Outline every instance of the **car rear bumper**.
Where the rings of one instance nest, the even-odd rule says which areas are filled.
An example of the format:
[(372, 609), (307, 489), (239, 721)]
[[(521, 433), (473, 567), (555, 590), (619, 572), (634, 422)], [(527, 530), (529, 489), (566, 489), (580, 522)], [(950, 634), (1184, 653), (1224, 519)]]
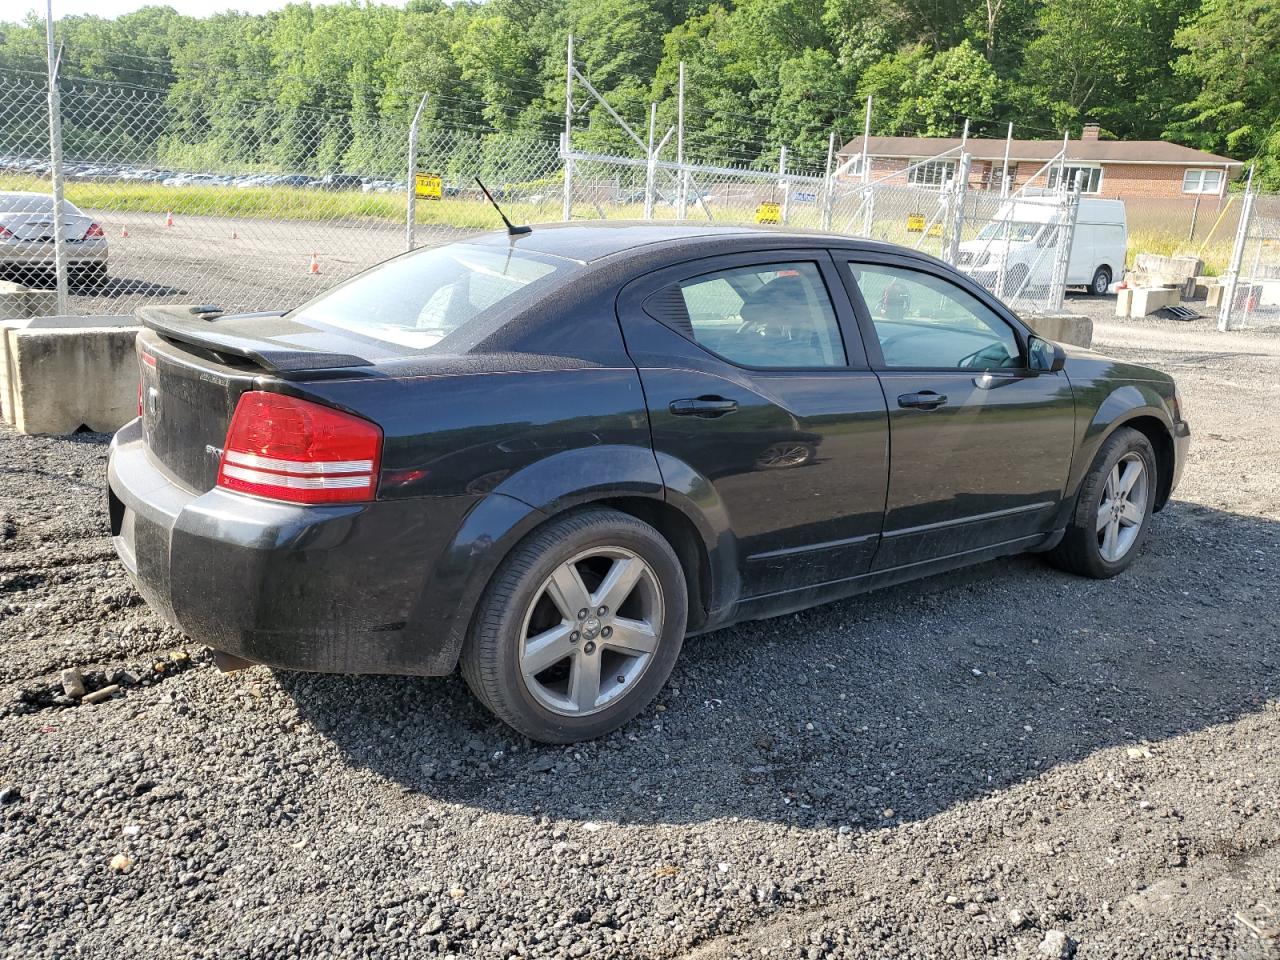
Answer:
[[(52, 272), (55, 264), (55, 252), (53, 243), (43, 242), (0, 241), (0, 268), (46, 268)], [(69, 268), (76, 269), (106, 264), (108, 260), (108, 244), (101, 239), (66, 243), (64, 248)]]
[(441, 531), (454, 529), (447, 510), (422, 523), (423, 501), (408, 500), (325, 506), (299, 506), (254, 498), (219, 489), (197, 494), (174, 481), (146, 452), (140, 420), (135, 420), (121, 429), (112, 442), (108, 472), (110, 517), (114, 547), (143, 597), (163, 618), (196, 641), (243, 659), (286, 669), (342, 673), (444, 674), (453, 668), (456, 650), (448, 651), (415, 614), (441, 545)]

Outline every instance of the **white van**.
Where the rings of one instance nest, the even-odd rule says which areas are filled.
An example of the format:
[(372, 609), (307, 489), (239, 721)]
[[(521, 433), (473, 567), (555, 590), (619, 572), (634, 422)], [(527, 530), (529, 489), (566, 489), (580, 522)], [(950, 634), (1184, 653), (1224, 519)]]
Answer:
[[(990, 223), (983, 227), (975, 239), (961, 243), (958, 266), (997, 295), (1011, 299), (1026, 294), (1027, 290), (1052, 282), (1057, 226), (1061, 218), (1060, 201), (1050, 197), (1030, 197), (1004, 204)], [(1123, 200), (1081, 198), (1066, 276), (1067, 286), (1082, 286), (1095, 295), (1105, 294), (1112, 283), (1123, 278), (1127, 251), (1127, 224)]]

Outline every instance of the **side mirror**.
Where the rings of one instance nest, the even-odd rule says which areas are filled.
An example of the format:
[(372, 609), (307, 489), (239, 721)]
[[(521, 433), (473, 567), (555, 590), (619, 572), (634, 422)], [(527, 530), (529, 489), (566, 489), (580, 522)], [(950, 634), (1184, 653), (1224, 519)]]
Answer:
[(1065, 365), (1066, 356), (1061, 346), (1038, 336), (1032, 335), (1029, 340), (1028, 347), (1029, 369), (1041, 372), (1053, 373), (1062, 370)]

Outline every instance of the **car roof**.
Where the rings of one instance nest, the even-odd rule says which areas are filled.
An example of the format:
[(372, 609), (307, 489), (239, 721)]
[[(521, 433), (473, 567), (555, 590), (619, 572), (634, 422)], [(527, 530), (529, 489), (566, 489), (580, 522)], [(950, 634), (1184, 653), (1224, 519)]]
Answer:
[(648, 246), (678, 242), (717, 247), (726, 253), (747, 244), (764, 243), (769, 246), (804, 245), (855, 247), (890, 250), (931, 259), (893, 245), (814, 231), (783, 230), (748, 226), (641, 221), (588, 221), (535, 225), (530, 233), (511, 237), (504, 231), (487, 233), (462, 242), (506, 248), (514, 245), (518, 248), (584, 263), (590, 263)]

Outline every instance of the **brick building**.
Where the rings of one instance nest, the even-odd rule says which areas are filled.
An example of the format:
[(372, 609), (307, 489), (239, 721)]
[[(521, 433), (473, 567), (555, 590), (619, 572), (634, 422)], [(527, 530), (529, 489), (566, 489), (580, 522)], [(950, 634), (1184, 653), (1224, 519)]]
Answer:
[[(1084, 195), (1127, 200), (1148, 199), (1191, 200), (1224, 197), (1227, 183), (1241, 171), (1242, 162), (1164, 141), (1100, 141), (1097, 125), (1086, 125), (1081, 139), (1068, 141), (1065, 168), (1068, 181), (1079, 175)], [(1037, 177), (1044, 165), (1062, 149), (1062, 140), (1016, 140), (969, 138), (964, 150), (971, 155), (970, 187), (999, 190), (1006, 149), (1012, 190), (1024, 186), (1034, 176), (1033, 186), (1055, 188), (1060, 173), (1058, 164)], [(960, 146), (960, 138), (870, 137), (867, 152), (871, 158), (871, 175), (874, 180)], [(907, 181), (914, 184), (935, 185), (955, 176), (959, 164), (958, 153), (916, 167), (907, 173)], [(863, 145), (860, 137), (847, 143), (838, 155), (842, 162), (860, 155)], [(859, 165), (855, 163), (846, 175), (858, 175)]]

